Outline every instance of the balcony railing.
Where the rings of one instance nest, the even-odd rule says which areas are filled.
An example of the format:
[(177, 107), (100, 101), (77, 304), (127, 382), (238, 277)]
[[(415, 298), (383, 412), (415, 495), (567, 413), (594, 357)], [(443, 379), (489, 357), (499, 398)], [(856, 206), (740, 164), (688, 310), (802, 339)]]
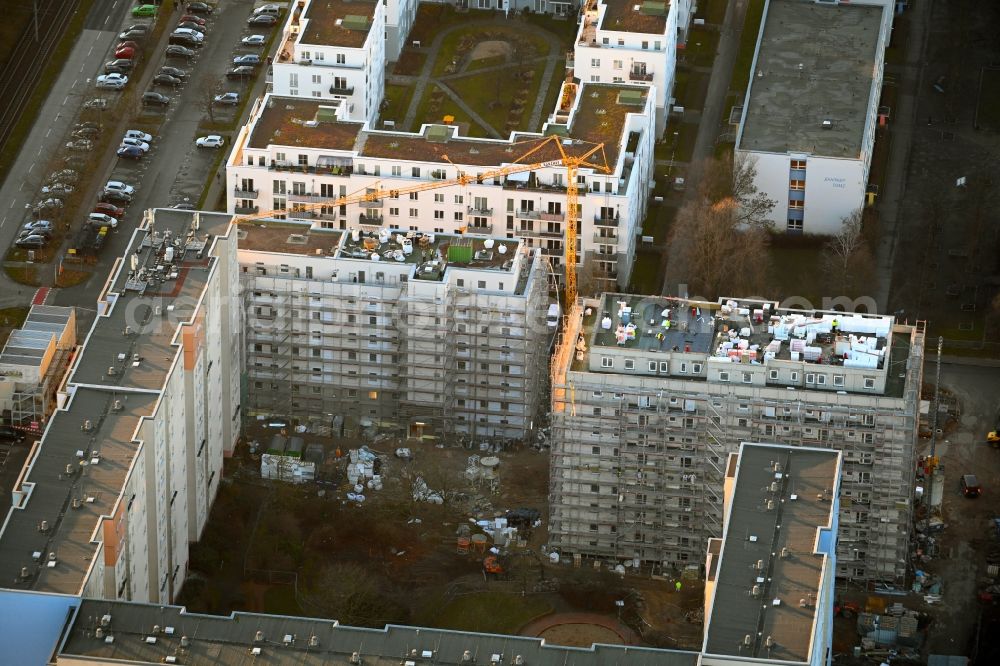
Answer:
[(312, 203), (318, 203), (332, 199), (335, 197), (327, 196), (323, 196), (312, 193), (288, 193), (287, 197), (289, 201), (305, 202)]
[(384, 219), (382, 215), (372, 214), (363, 214), (359, 216), (359, 224), (368, 225), (377, 225), (381, 224)]
[(638, 81), (649, 82), (653, 81), (653, 73), (649, 72), (645, 72), (633, 70), (629, 72), (629, 79), (633, 81)]
[(595, 225), (602, 226), (606, 226), (617, 227), (619, 223), (619, 218), (614, 218), (606, 217), (599, 215), (595, 215), (594, 221)]
[(493, 230), (493, 224), (487, 224), (485, 225), (471, 225), (466, 228), (467, 233), (480, 234), (491, 234)]
[(525, 182), (515, 181), (508, 179), (503, 183), (503, 189), (514, 190), (525, 190), (547, 192), (566, 192), (566, 185), (558, 184), (546, 184), (535, 182)]
[(257, 199), (259, 195), (259, 190), (255, 189), (249, 190), (237, 188), (234, 188), (233, 192), (234, 198), (249, 199)]
[(289, 163), (283, 163), (272, 160), (269, 167), (273, 170), (305, 173), (350, 176), (353, 172), (353, 166), (327, 166), (301, 165)]
[(540, 219), (547, 221), (560, 222), (565, 221), (565, 212), (550, 212), (544, 211), (540, 213)]
[(535, 220), (540, 219), (541, 211), (530, 210), (524, 209), (520, 209), (516, 211), (516, 215), (518, 218)]
[(594, 242), (601, 243), (613, 244), (617, 244), (619, 237), (616, 235), (602, 235), (598, 232), (593, 235)]
[(329, 93), (335, 95), (342, 95), (349, 96), (354, 93), (354, 87), (352, 86), (338, 87), (340, 86), (330, 86)]
[(248, 207), (242, 206), (236, 206), (234, 209), (234, 214), (243, 215), (251, 214), (255, 214), (259, 212), (259, 206), (252, 206)]
[(493, 216), (493, 208), (477, 208), (473, 206), (467, 206), (467, 214), (475, 216)]

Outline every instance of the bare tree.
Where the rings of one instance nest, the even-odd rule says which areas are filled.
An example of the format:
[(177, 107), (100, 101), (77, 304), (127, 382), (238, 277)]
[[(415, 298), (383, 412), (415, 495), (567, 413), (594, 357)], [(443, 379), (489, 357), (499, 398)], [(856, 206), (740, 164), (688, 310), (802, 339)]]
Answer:
[(739, 206), (734, 197), (715, 202), (700, 198), (684, 205), (678, 212), (670, 241), (678, 248), (668, 269), (671, 282), (686, 282), (691, 294), (706, 298), (712, 298), (739, 293), (763, 293), (769, 268), (767, 249), (769, 238), (766, 229), (759, 225), (747, 226), (743, 224)]
[(198, 97), (199, 101), (209, 118), (210, 122), (214, 124), (215, 120), (214, 113), (216, 109), (214, 100), (216, 93), (215, 83), (207, 79), (203, 81), (198, 90)]
[(823, 253), (823, 267), (830, 281), (829, 286), (840, 291), (840, 295), (854, 295), (853, 292), (862, 285), (868, 284), (871, 278), (873, 257), (863, 234), (863, 209), (859, 208), (842, 219), (840, 229), (825, 245)]
[(777, 202), (758, 189), (756, 185), (757, 169), (757, 158), (742, 152), (737, 152), (733, 160), (732, 179), (732, 195), (738, 205), (738, 221), (743, 225), (765, 229), (769, 229), (774, 225), (770, 216), (775, 207)]

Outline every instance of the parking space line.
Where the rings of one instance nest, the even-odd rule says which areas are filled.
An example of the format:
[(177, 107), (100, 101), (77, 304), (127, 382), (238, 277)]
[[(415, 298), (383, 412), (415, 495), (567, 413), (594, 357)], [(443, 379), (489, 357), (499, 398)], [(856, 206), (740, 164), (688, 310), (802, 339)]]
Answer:
[(64, 107), (68, 100), (68, 94), (64, 99), (62, 103), (62, 104)]
[(45, 135), (47, 138), (51, 133), (51, 126), (47, 131)]
[(35, 165), (33, 162), (27, 171), (27, 173), (31, 173)]

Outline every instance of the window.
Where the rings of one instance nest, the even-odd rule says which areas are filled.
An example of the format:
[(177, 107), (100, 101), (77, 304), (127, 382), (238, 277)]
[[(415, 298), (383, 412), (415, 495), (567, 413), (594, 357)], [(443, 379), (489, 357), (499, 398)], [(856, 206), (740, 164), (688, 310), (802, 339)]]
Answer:
[(822, 374), (818, 374), (816, 379), (816, 383), (819, 385), (825, 385), (826, 383), (827, 376)]
[(661, 361), (659, 364), (659, 371), (662, 373), (668, 373), (669, 371), (669, 363), (665, 361)]
[(793, 382), (798, 382), (799, 378), (799, 373), (794, 371), (790, 373), (790, 381)]
[(605, 356), (601, 360), (602, 368), (610, 368), (614, 367), (614, 358)]
[(806, 160), (802, 159), (792, 159), (790, 165), (792, 170), (806, 170)]
[(790, 210), (804, 210), (804, 200), (790, 200), (788, 206)]
[(391, 175), (397, 177), (401, 176), (401, 167), (398, 165), (394, 165), (392, 166), (391, 167)]
[(336, 56), (336, 63), (339, 64), (346, 64), (346, 58), (345, 54), (341, 53), (337, 53)]
[(398, 216), (399, 214), (399, 208), (391, 207), (389, 209), (389, 215), (392, 216)]
[(729, 380), (729, 373), (727, 372), (720, 372), (719, 375), (719, 380), (724, 382), (728, 382)]
[(769, 371), (769, 379), (774, 380), (778, 380), (779, 378), (779, 371), (773, 369)]
[(752, 383), (753, 377), (752, 373), (750, 372), (744, 372), (743, 371), (742, 376), (743, 383)]
[(650, 373), (651, 372), (656, 372), (657, 368), (657, 362), (655, 361), (649, 361), (649, 365), (648, 365)]
[(875, 389), (875, 377), (864, 377), (864, 389)]
[(633, 370), (634, 368), (634, 360), (632, 359), (626, 359), (624, 362), (624, 366), (626, 370)]
[(321, 83), (321, 76), (319, 75), (312, 75), (312, 83), (317, 84)]
[(790, 181), (789, 190), (802, 191), (805, 189), (805, 180), (800, 180), (794, 179)]
[(421, 172), (420, 167), (411, 167), (411, 177), (418, 178), (420, 177)]
[(418, 217), (419, 211), (417, 208), (410, 208), (409, 211), (409, 217), (414, 218)]
[(815, 383), (815, 374), (813, 373), (806, 373), (805, 378), (806, 385), (807, 384), (811, 384)]
[(613, 68), (617, 70), (623, 69), (622, 68), (622, 61), (620, 60), (614, 60), (613, 63)]
[(680, 365), (679, 372), (682, 373), (686, 373), (687, 371), (687, 363), (681, 363)]
[(696, 374), (698, 374), (702, 372), (702, 364), (700, 363), (694, 363), (692, 366), (692, 372)]
[(436, 193), (438, 192), (434, 193), (434, 202), (437, 203), (443, 203), (444, 201), (444, 194), (442, 193)]
[(435, 220), (439, 220), (444, 219), (444, 211), (440, 210), (435, 210), (433, 211)]
[(600, 67), (600, 60), (598, 59), (591, 59), (591, 66), (594, 67)]

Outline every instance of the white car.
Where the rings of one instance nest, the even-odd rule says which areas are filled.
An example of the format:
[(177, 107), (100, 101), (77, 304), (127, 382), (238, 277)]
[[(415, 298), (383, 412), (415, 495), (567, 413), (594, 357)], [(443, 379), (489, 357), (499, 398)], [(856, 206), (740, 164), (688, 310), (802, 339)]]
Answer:
[(112, 74), (101, 75), (96, 78), (96, 86), (99, 88), (116, 89), (120, 89), (124, 88), (128, 81), (128, 76), (117, 73), (110, 73)]
[(105, 190), (121, 192), (128, 195), (134, 195), (134, 187), (119, 181), (108, 181), (105, 186)]
[(224, 138), (218, 135), (210, 135), (208, 136), (201, 137), (196, 140), (196, 145), (201, 148), (221, 148), (224, 144)]
[(118, 223), (118, 219), (103, 213), (90, 213), (88, 216), (88, 221), (93, 224), (100, 226), (109, 226), (116, 229)]
[(136, 138), (124, 137), (121, 143), (122, 146), (133, 146), (138, 148), (144, 153), (148, 152), (149, 148), (149, 144)]
[(125, 138), (136, 139), (143, 142), (150, 143), (152, 142), (152, 137), (150, 134), (137, 130), (127, 130), (125, 133)]
[(255, 34), (244, 37), (241, 41), (244, 46), (253, 46), (251, 47), (264, 46), (266, 39), (265, 35)]
[(200, 43), (200, 42), (204, 41), (204, 34), (193, 29), (189, 28), (177, 28), (173, 31), (172, 35), (180, 37), (185, 37)]

